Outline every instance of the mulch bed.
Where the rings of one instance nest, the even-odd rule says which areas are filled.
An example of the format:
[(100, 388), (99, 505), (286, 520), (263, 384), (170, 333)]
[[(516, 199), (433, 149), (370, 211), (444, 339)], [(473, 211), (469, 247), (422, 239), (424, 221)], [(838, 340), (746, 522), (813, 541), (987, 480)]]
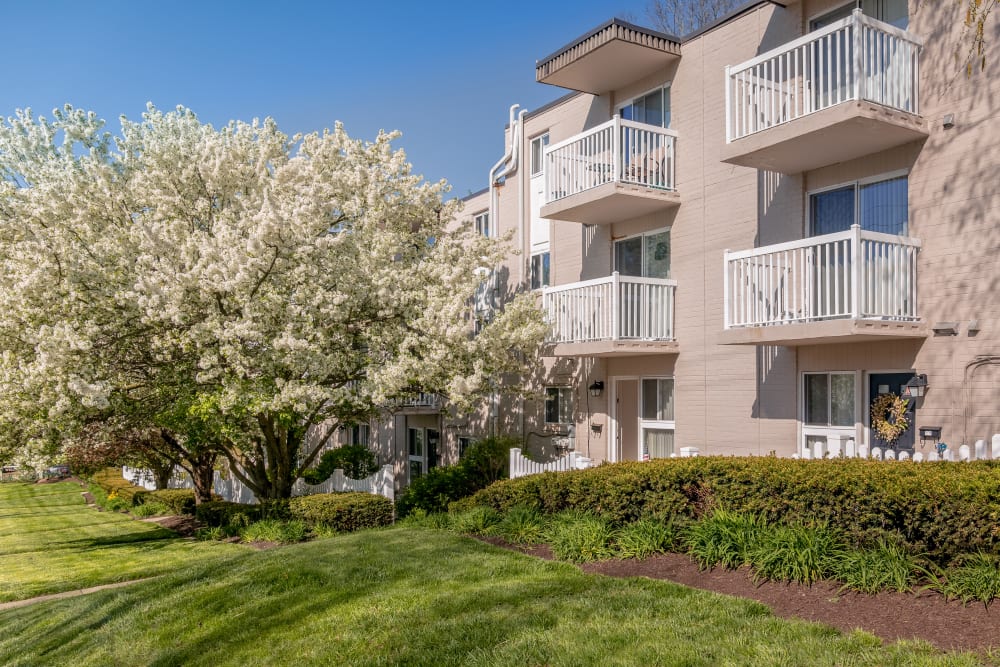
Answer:
[[(941, 649), (982, 651), (1000, 646), (1000, 607), (986, 609), (981, 603), (965, 605), (957, 601), (947, 601), (939, 594), (928, 591), (907, 594), (890, 592), (868, 595), (849, 591), (839, 592), (841, 584), (825, 581), (809, 586), (793, 583), (762, 582), (754, 584), (748, 569), (700, 571), (697, 564), (686, 555), (670, 553), (639, 560), (614, 560), (581, 564), (583, 572), (618, 577), (645, 577), (670, 581), (695, 588), (756, 600), (770, 607), (776, 616), (814, 621), (848, 632), (859, 628), (888, 641), (903, 639), (922, 639)], [(547, 545), (512, 545), (496, 538), (479, 538), (489, 543), (552, 561), (553, 554)]]

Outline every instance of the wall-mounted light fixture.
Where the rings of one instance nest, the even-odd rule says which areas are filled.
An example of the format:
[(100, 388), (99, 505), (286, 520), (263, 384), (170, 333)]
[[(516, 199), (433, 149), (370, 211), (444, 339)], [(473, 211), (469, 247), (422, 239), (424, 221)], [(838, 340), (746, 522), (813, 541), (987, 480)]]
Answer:
[(604, 381), (596, 380), (588, 387), (591, 397), (599, 397), (602, 395), (604, 387)]
[(924, 374), (917, 374), (906, 383), (904, 391), (905, 395), (914, 398), (920, 398), (924, 396), (927, 388), (927, 376)]
[(942, 127), (945, 129), (950, 129), (954, 127), (954, 114), (945, 114), (942, 119)]

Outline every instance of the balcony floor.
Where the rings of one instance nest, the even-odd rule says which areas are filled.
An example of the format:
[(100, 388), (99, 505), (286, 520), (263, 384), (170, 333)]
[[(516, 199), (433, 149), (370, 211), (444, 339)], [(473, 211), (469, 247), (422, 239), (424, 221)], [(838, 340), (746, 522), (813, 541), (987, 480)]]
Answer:
[(542, 356), (555, 357), (616, 357), (637, 356), (655, 354), (679, 354), (679, 347), (677, 341), (611, 340), (548, 344), (543, 348)]
[(922, 117), (886, 107), (876, 103), (848, 101), (733, 141), (723, 147), (720, 159), (724, 162), (764, 170), (790, 174), (794, 174), (868, 155), (911, 142), (925, 139), (928, 135), (926, 123)]
[(677, 191), (660, 189), (618, 182), (610, 182), (557, 200), (543, 206), (540, 213), (541, 217), (585, 224), (609, 224), (672, 208), (680, 205), (680, 197)]
[(842, 343), (883, 341), (894, 338), (899, 339), (912, 339), (925, 338), (929, 332), (925, 322), (912, 322), (889, 320), (837, 319), (820, 321), (766, 326), (733, 328), (722, 332), (718, 343), (729, 345), (772, 345), (793, 347), (797, 346)]

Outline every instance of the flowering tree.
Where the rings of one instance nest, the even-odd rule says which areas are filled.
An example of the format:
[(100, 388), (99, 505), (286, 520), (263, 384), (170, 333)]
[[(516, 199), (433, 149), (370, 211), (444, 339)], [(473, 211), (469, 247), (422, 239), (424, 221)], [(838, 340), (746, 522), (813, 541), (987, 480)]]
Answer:
[(382, 133), (370, 144), (350, 139), (339, 124), (331, 131), (288, 138), (271, 119), (212, 128), (183, 107), (165, 114), (151, 106), (138, 123), (123, 118), (120, 136), (113, 137), (95, 115), (67, 107), (49, 121), (24, 110), (0, 125), (0, 336), (0, 426), (71, 433), (86, 419), (139, 408), (151, 424), (169, 429), (182, 443), (192, 437), (182, 422), (188, 417), (260, 499), (287, 497), (300, 471), (309, 465), (340, 423), (369, 415), (396, 398), (417, 391), (440, 392), (462, 407), (489, 388), (489, 378), (521, 369), (519, 359), (531, 359), (545, 331), (538, 310), (528, 295), (515, 298), (477, 337), (470, 337), (466, 319), (481, 267), (498, 263), (507, 249), (464, 228), (449, 229), (456, 205), (441, 200), (448, 187), (413, 175), (403, 153), (390, 147), (395, 135)]

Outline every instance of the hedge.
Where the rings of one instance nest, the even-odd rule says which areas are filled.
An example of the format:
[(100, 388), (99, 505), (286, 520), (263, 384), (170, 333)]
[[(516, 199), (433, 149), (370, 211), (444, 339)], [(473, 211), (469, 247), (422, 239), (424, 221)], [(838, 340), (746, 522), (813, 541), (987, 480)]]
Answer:
[(164, 489), (160, 490), (149, 491), (141, 496), (143, 503), (150, 502), (159, 502), (167, 506), (173, 514), (179, 514), (194, 515), (196, 506), (194, 491), (191, 489)]
[(240, 522), (247, 524), (260, 520), (262, 516), (262, 507), (258, 505), (251, 505), (219, 500), (204, 502), (196, 507), (194, 511), (195, 516), (198, 521), (210, 527), (219, 527), (232, 524), (237, 516), (241, 515), (246, 518)]
[(99, 486), (109, 495), (114, 494), (132, 505), (141, 504), (150, 492), (144, 488), (134, 485), (123, 478), (120, 468), (108, 468), (97, 472), (92, 476), (91, 481)]
[(483, 505), (502, 512), (521, 504), (549, 514), (572, 508), (591, 512), (621, 525), (646, 517), (696, 519), (716, 507), (743, 513), (758, 514), (771, 523), (825, 523), (842, 532), (856, 546), (865, 546), (885, 537), (902, 544), (913, 554), (923, 554), (942, 564), (961, 554), (981, 551), (1000, 554), (1000, 462), (946, 463), (881, 462), (866, 460), (829, 460), (809, 461), (773, 458), (702, 457), (604, 465), (587, 470), (540, 474), (498, 482), (451, 506), (454, 510)]
[(346, 492), (342, 493), (318, 494), (290, 498), (288, 506), (290, 518), (303, 520), (311, 525), (322, 525), (345, 532), (368, 528), (390, 525), (393, 521), (394, 510), (392, 501), (382, 496), (358, 492)]

